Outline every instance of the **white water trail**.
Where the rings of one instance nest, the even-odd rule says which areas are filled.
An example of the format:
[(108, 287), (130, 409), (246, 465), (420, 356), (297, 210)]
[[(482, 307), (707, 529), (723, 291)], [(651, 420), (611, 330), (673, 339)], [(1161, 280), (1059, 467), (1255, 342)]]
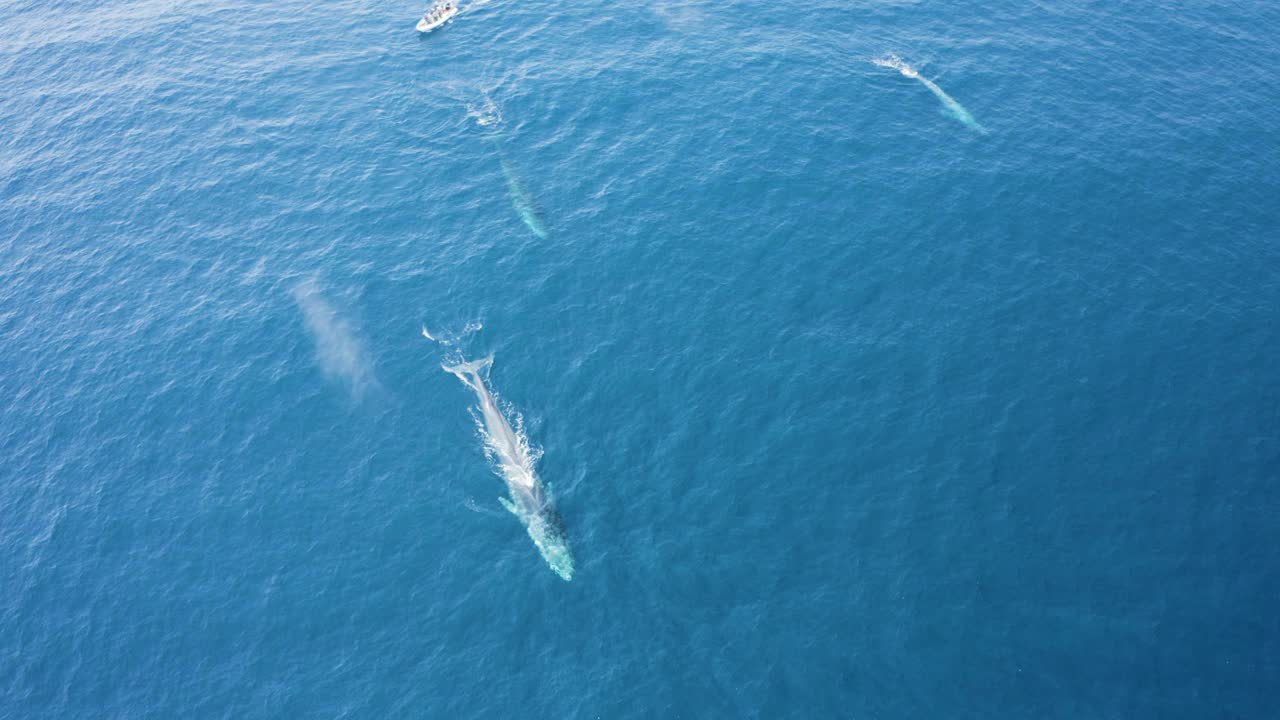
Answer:
[(291, 292), (302, 313), (306, 327), (313, 341), (321, 369), (328, 376), (344, 383), (356, 400), (362, 399), (368, 392), (378, 389), (379, 385), (374, 372), (374, 367), (355, 326), (338, 312), (323, 296), (314, 281), (307, 281), (294, 287)]
[(924, 77), (913, 67), (894, 54), (889, 54), (878, 58), (874, 58), (870, 61), (877, 66), (895, 69), (905, 76), (919, 81), (942, 103), (947, 113), (971, 129), (981, 134), (988, 134), (989, 131), (978, 122), (969, 111), (932, 81)]

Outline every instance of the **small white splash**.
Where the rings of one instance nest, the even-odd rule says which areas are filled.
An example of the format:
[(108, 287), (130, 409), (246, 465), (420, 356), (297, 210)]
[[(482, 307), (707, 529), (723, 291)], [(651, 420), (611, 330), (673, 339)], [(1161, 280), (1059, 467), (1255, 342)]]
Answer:
[(446, 346), (452, 346), (456, 343), (469, 335), (482, 329), (484, 324), (474, 321), (467, 323), (462, 331), (456, 334), (445, 331), (437, 330), (436, 334), (432, 334), (424, 323), (421, 327), (421, 334), (428, 340)]
[(906, 77), (915, 78), (919, 77), (918, 71), (895, 54), (890, 53), (885, 55), (871, 60), (872, 63), (878, 66), (889, 68), (897, 70)]
[(293, 287), (292, 294), (302, 313), (306, 327), (313, 341), (320, 366), (325, 375), (338, 380), (346, 385), (354, 398), (358, 400), (379, 387), (372, 362), (360, 338), (357, 327), (344, 317), (325, 299), (314, 281), (308, 281)]
[(483, 127), (498, 126), (502, 120), (501, 112), (491, 98), (485, 96), (482, 103), (478, 105), (470, 103), (467, 104), (467, 117), (474, 120), (477, 125)]

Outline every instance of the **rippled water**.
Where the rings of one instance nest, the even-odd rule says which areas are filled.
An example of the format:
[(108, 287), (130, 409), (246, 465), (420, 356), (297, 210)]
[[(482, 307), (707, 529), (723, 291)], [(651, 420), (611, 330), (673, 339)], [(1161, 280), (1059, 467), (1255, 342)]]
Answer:
[[(412, 31), (422, 7), (398, 0), (317, 2), (12, 0), (0, 10), (0, 638), (0, 718), (431, 717), (1270, 718), (1280, 671), (1280, 487), (1280, 326), (1278, 6), (1262, 2), (1155, 3), (687, 2), (477, 2), (429, 37)], [(453, 354), (495, 357), (491, 384), (532, 443), (574, 549), (573, 581), (557, 578), (497, 498), (504, 494), (468, 410), (476, 396), (440, 367)]]

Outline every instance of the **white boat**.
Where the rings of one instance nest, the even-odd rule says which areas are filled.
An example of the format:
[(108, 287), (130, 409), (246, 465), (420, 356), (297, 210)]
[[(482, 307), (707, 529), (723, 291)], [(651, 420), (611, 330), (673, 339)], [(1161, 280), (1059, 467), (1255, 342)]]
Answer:
[(422, 33), (430, 32), (444, 24), (454, 17), (458, 11), (456, 4), (453, 0), (439, 2), (428, 10), (417, 24), (416, 29)]

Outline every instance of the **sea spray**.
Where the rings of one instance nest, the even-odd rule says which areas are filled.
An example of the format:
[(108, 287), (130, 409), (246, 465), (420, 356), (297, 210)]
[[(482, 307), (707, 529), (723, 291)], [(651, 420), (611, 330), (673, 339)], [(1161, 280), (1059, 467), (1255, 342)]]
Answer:
[(373, 362), (360, 339), (356, 327), (339, 313), (325, 298), (314, 280), (299, 284), (292, 289), (291, 293), (302, 314), (306, 328), (313, 341), (320, 366), (325, 374), (344, 383), (356, 400), (360, 400), (369, 392), (379, 387), (374, 371)]
[(913, 67), (894, 54), (890, 54), (885, 56), (872, 59), (872, 63), (879, 66), (895, 69), (905, 76), (919, 81), (936, 96), (943, 105), (946, 113), (979, 134), (987, 134), (988, 130), (979, 123), (962, 105), (943, 90), (934, 82), (924, 77)]

